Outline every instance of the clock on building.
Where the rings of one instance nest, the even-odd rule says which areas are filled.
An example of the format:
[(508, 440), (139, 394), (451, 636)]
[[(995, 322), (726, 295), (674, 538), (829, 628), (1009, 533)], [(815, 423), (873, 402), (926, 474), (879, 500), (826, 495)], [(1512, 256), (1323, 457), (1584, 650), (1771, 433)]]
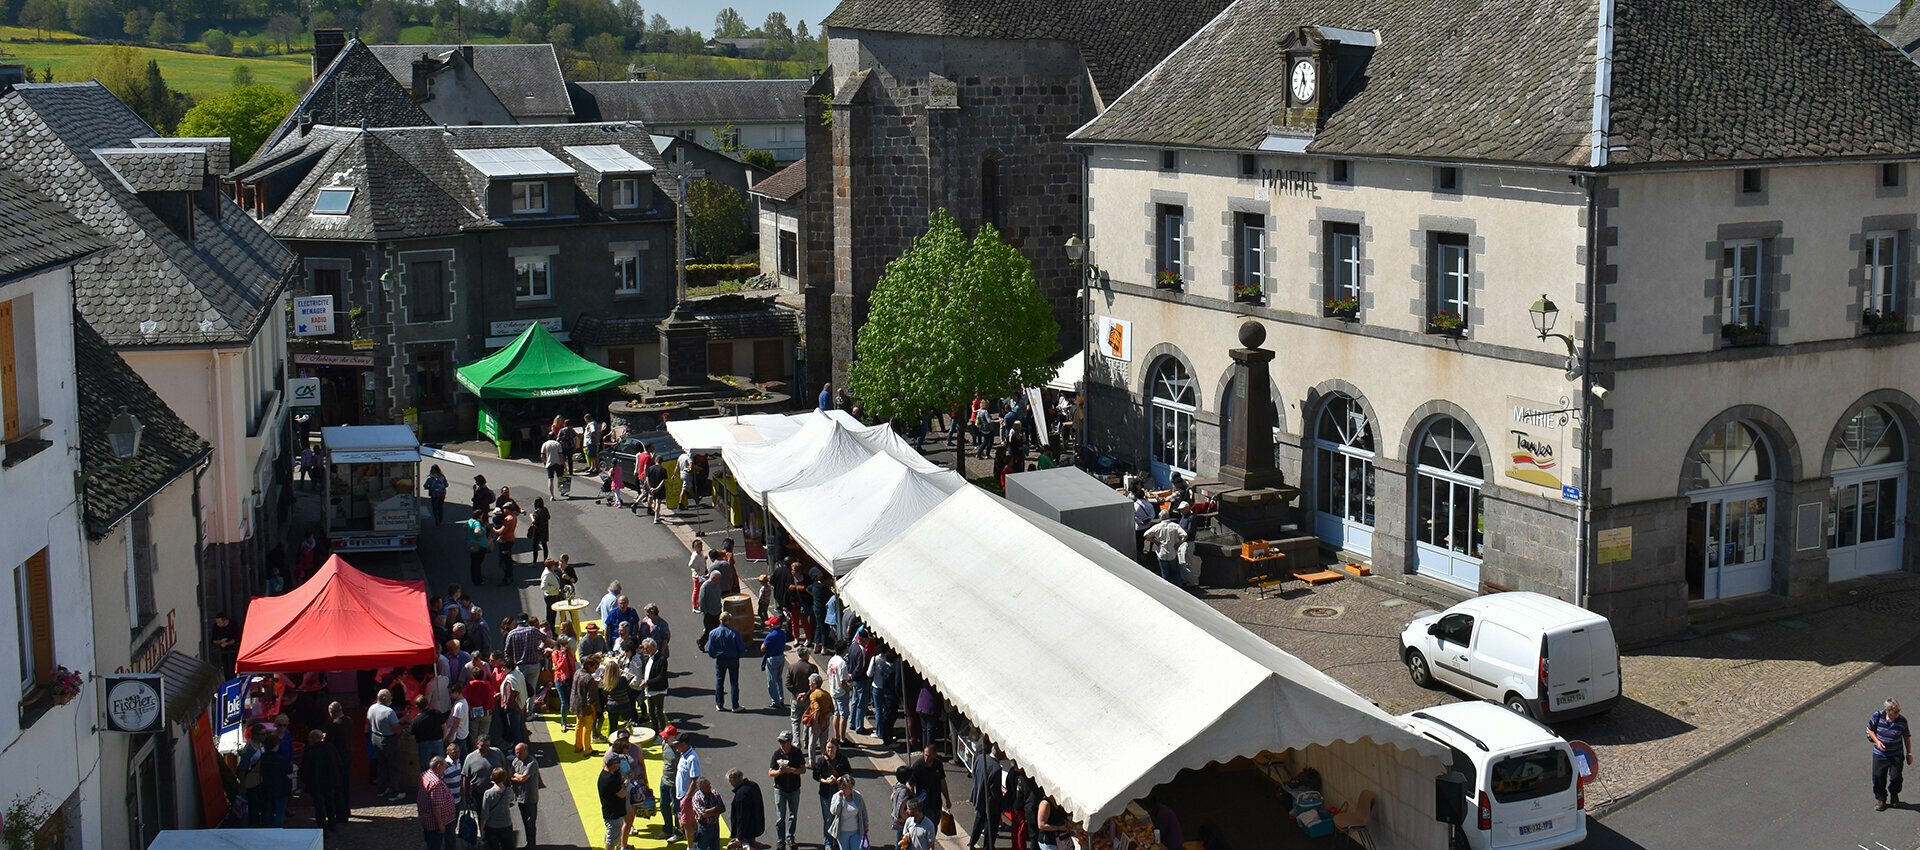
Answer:
[(1309, 58), (1301, 58), (1293, 63), (1290, 75), (1290, 90), (1294, 104), (1304, 104), (1313, 102), (1317, 95), (1318, 73), (1313, 60)]

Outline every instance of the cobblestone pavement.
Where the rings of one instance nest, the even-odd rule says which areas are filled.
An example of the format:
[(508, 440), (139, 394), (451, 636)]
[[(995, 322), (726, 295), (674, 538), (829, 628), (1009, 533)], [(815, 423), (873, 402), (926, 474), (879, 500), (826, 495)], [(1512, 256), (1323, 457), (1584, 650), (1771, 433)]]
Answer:
[[(1590, 805), (1599, 806), (1635, 795), (1723, 747), (1773, 726), (1835, 687), (1867, 671), (1893, 650), (1920, 636), (1920, 577), (1901, 576), (1872, 581), (1837, 600), (1833, 608), (1722, 633), (1664, 643), (1625, 653), (1621, 665), (1626, 699), (1607, 715), (1556, 724), (1563, 737), (1588, 741), (1596, 748), (1606, 781)], [(1207, 590), (1204, 598), (1219, 611), (1359, 692), (1389, 713), (1399, 714), (1464, 697), (1447, 691), (1425, 690), (1413, 685), (1397, 658), (1400, 628), (1429, 609), (1359, 581), (1344, 580), (1257, 599), (1254, 590)]]

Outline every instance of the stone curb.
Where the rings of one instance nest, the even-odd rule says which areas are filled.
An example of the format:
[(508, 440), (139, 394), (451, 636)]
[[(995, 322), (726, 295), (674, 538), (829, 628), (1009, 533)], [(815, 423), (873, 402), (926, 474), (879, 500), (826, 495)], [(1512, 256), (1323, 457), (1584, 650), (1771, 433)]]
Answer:
[(1890, 660), (1920, 648), (1920, 636), (1916, 636), (1876, 661), (1818, 693), (1778, 719), (1711, 750), (1623, 798), (1588, 808), (1588, 817), (1598, 820), (1647, 798), (1704, 767), (1774, 732), (1869, 676), (1885, 668)]

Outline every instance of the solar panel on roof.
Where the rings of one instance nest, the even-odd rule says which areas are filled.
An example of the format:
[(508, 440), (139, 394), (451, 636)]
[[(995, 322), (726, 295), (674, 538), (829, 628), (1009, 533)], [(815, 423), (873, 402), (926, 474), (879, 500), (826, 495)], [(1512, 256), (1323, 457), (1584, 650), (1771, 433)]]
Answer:
[(642, 159), (618, 145), (589, 145), (585, 146), (565, 146), (564, 151), (588, 167), (603, 174), (638, 173), (649, 173), (656, 170)]
[(454, 152), (488, 178), (512, 177), (564, 176), (573, 174), (575, 170), (544, 149), (535, 147), (522, 148), (503, 148), (459, 149)]

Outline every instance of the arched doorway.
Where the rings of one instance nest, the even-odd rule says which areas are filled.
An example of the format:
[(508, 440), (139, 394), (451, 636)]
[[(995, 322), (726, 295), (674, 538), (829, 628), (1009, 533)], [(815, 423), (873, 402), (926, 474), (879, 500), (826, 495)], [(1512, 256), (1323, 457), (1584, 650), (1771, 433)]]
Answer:
[(1375, 515), (1375, 447), (1372, 426), (1364, 410), (1357, 401), (1343, 393), (1333, 393), (1321, 408), (1315, 427), (1315, 529), (1317, 537), (1328, 543), (1359, 554), (1370, 554)]
[(1483, 496), (1484, 468), (1477, 441), (1470, 430), (1452, 417), (1439, 417), (1428, 426), (1418, 441), (1415, 496), (1416, 570), (1419, 574), (1475, 589), (1479, 586), (1484, 526)]
[(1172, 474), (1177, 473), (1190, 480), (1195, 474), (1197, 439), (1195, 416), (1197, 408), (1197, 394), (1191, 374), (1176, 357), (1166, 356), (1156, 364), (1149, 381), (1150, 413), (1151, 475), (1162, 487), (1170, 482)]
[(1736, 420), (1710, 434), (1695, 457), (1697, 471), (1690, 485), (1686, 573), (1690, 599), (1710, 599), (1765, 592), (1771, 588), (1770, 515), (1772, 488), (1771, 454), (1766, 442), (1752, 426)]
[(1876, 405), (1867, 405), (1854, 412), (1829, 448), (1829, 465), (1833, 480), (1829, 496), (1828, 536), (1829, 580), (1836, 581), (1900, 569), (1906, 473), (1904, 435), (1888, 411)]

